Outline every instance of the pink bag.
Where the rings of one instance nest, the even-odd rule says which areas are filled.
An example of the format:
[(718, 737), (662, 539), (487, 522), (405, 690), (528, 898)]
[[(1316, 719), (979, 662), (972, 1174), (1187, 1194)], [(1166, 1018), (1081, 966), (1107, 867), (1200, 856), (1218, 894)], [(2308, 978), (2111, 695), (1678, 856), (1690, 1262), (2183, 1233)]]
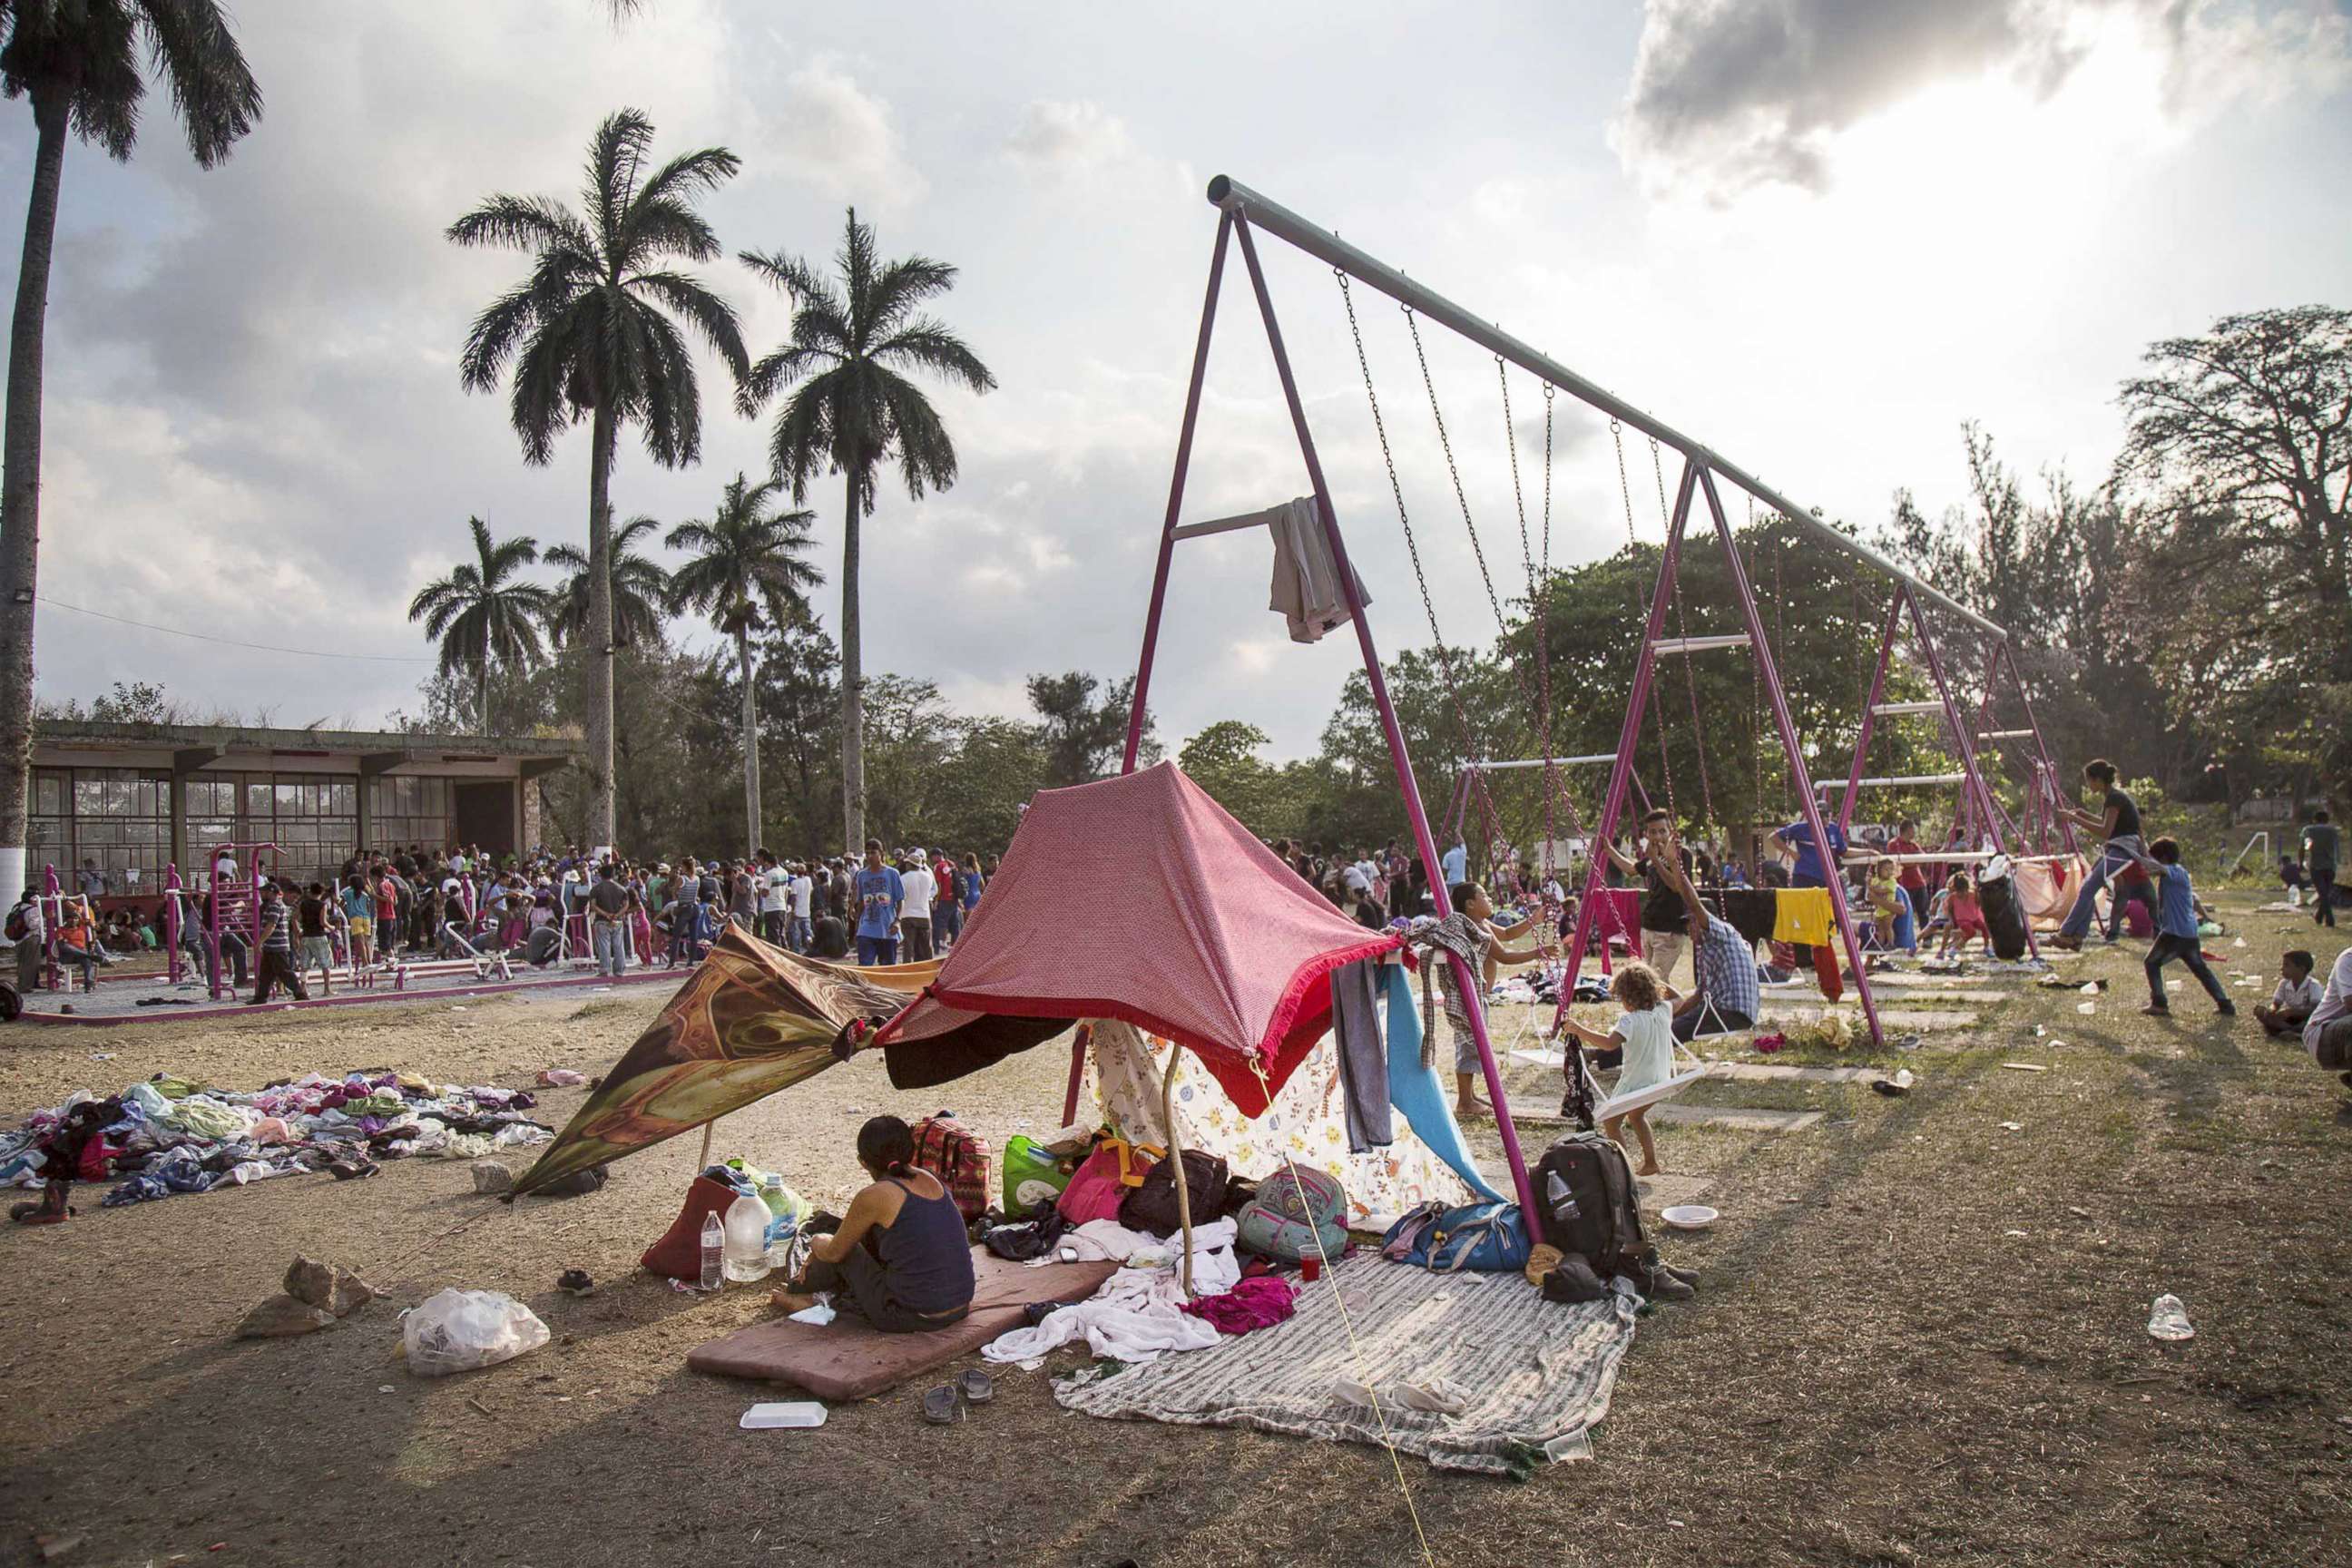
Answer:
[(1139, 1185), (1150, 1165), (1150, 1159), (1141, 1157), (1155, 1152), (1137, 1149), (1120, 1141), (1106, 1139), (1082, 1163), (1057, 1200), (1057, 1209), (1073, 1226), (1099, 1219), (1117, 1220), (1123, 1199), (1131, 1189)]

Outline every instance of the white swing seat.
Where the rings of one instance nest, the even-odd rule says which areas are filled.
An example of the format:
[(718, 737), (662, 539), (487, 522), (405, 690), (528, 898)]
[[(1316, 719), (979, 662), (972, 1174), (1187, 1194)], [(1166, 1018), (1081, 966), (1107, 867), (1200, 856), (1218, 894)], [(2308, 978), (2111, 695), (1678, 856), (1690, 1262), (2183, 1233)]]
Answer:
[[(1675, 1047), (1679, 1070), (1667, 1079), (1627, 1093), (1601, 1098), (1596, 1094), (1594, 1115), (1597, 1123), (1670, 1100), (1714, 1071), (1716, 1064), (1700, 1059), (1683, 1042), (1677, 1041)], [(1590, 1081), (1590, 1067), (1584, 1068)]]

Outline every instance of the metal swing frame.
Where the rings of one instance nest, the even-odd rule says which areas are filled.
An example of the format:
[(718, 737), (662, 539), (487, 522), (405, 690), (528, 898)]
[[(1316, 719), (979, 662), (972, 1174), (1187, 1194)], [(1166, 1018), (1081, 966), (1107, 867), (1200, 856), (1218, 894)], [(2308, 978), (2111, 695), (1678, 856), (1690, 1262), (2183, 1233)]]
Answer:
[[(1132, 772), (1137, 761), (1176, 542), (1191, 535), (1180, 520), (1228, 249), (1238, 246), (1351, 622), (1416, 847), (1441, 915), (1451, 912), (1433, 832), (1418, 787), (1257, 249), (1255, 234), (1267, 233), (1382, 294), (1679, 454), (1685, 460), (1661, 568), (1601, 818), (1589, 835), (1597, 845), (1612, 837), (1631, 784), (1636, 725), (1652, 680), (1683, 532), (1694, 498), (1703, 494), (1737, 590), (1750, 647), (1771, 700), (1775, 723), (1818, 843), (1825, 837), (1776, 664), (1717, 488), (1718, 475), (1827, 546), (1855, 556), (2004, 643), (2003, 628), (1813, 516), (1808, 510), (1706, 447), (1338, 237), (1225, 175), (1210, 181), (1206, 199), (1220, 211), (1146, 617), (1121, 769)], [(1459, 960), (1451, 957), (1517, 1195), (1527, 1213), (1540, 1213), (1507, 1101), (1501, 1073), (1486, 1024), (1483, 988)], [(1832, 879), (1831, 898), (1874, 1038), (1880, 1037), (1877, 1016), (1842, 889)], [(1562, 993), (1564, 1008), (1591, 931), (1597, 865), (1590, 875)]]
[[(1864, 706), (1850, 769), (1838, 806), (1840, 832), (1849, 831), (1860, 789), (1869, 784), (1908, 785), (1958, 784), (1963, 787), (1953, 817), (1965, 848), (1974, 850), (1989, 843), (1998, 855), (2022, 853), (2022, 837), (1982, 773), (1977, 744), (1982, 713), (1972, 719), (1957, 705), (1933, 632), (1908, 583), (1898, 583), (1888, 605), (1868, 696)], [(1897, 718), (1911, 715), (1937, 717), (1960, 767), (1960, 773), (1876, 780), (1864, 778), (1868, 752), (1880, 717)], [(1922, 663), (1936, 694), (1933, 700), (1916, 702), (1885, 702), (1886, 679), (1907, 619)], [(2030, 918), (2023, 921), (2029, 954), (2038, 962), (2040, 955)]]

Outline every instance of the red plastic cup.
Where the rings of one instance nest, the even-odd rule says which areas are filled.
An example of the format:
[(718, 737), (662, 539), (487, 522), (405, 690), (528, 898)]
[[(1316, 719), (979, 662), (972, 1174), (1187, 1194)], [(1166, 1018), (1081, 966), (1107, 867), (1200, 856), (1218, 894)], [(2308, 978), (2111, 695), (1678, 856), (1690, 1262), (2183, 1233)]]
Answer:
[(1321, 1259), (1318, 1257), (1307, 1257), (1301, 1261), (1302, 1278), (1306, 1282), (1312, 1283), (1319, 1279), (1321, 1269)]

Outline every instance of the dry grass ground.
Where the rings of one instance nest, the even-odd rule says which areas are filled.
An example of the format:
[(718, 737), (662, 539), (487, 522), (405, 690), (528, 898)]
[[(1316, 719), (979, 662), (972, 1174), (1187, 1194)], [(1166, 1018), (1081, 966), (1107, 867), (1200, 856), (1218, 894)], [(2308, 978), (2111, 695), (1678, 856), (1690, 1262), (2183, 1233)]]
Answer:
[[(1414, 1504), (1439, 1563), (2313, 1563), (2345, 1560), (2352, 1405), (2343, 1193), (2352, 1186), (2352, 1112), (2342, 1087), (2245, 1019), (2227, 1027), (2176, 984), (2172, 1021), (2141, 1019), (2137, 943), (2081, 963), (2116, 984), (2086, 1017), (2073, 995), (2010, 989), (1970, 1028), (1904, 1056), (1921, 1083), (1899, 1100), (1841, 1084), (1703, 1085), (1692, 1101), (1826, 1110), (1811, 1131), (1773, 1136), (1676, 1125), (1660, 1133), (1669, 1170), (1702, 1180), (1725, 1222), (1669, 1249), (1704, 1276), (1700, 1300), (1645, 1317), (1590, 1465), (1556, 1468), (1522, 1488), (1407, 1469)], [(1112, 1425), (1062, 1414), (1041, 1378), (1014, 1374), (979, 1422), (949, 1430), (921, 1425), (911, 1389), (835, 1411), (821, 1432), (742, 1434), (734, 1420), (760, 1390), (686, 1372), (687, 1350), (757, 1315), (755, 1293), (691, 1299), (629, 1271), (674, 1210), (695, 1154), (684, 1140), (621, 1165), (603, 1194), (507, 1210), (475, 1196), (462, 1164), (404, 1161), (362, 1184), (303, 1179), (102, 1213), (89, 1189), (72, 1225), (0, 1237), (0, 1370), (10, 1447), (0, 1479), (0, 1563), (32, 1562), (35, 1531), (85, 1537), (65, 1563), (535, 1564), (918, 1560), (942, 1564), (1381, 1564), (1420, 1560), (1394, 1477), (1381, 1454), (1246, 1434)], [(519, 1082), (546, 1065), (602, 1068), (663, 997), (547, 998), (0, 1036), (0, 1105), (13, 1111), (167, 1068), (243, 1088), (297, 1070), (388, 1064), (467, 1081)], [(846, 1191), (849, 1135), (865, 1114), (955, 1107), (996, 1140), (1055, 1121), (1066, 1055), (1049, 1047), (948, 1093), (902, 1098), (863, 1059), (727, 1121), (721, 1146), (782, 1167), (821, 1198)], [(547, 1319), (559, 1342), (509, 1366), (443, 1382), (414, 1379), (399, 1365), (394, 1312), (448, 1283), (511, 1290)], [(391, 1294), (332, 1331), (289, 1342), (235, 1342), (227, 1332), (299, 1250), (347, 1261)], [(2237, 906), (2227, 968), (2269, 976), (2284, 946), (2317, 944), (2308, 924)], [(2143, 1331), (2153, 1296), (2181, 1295), (2198, 1337), (2160, 1346)], [(567, 1265), (608, 1282), (585, 1301), (551, 1289)]]

